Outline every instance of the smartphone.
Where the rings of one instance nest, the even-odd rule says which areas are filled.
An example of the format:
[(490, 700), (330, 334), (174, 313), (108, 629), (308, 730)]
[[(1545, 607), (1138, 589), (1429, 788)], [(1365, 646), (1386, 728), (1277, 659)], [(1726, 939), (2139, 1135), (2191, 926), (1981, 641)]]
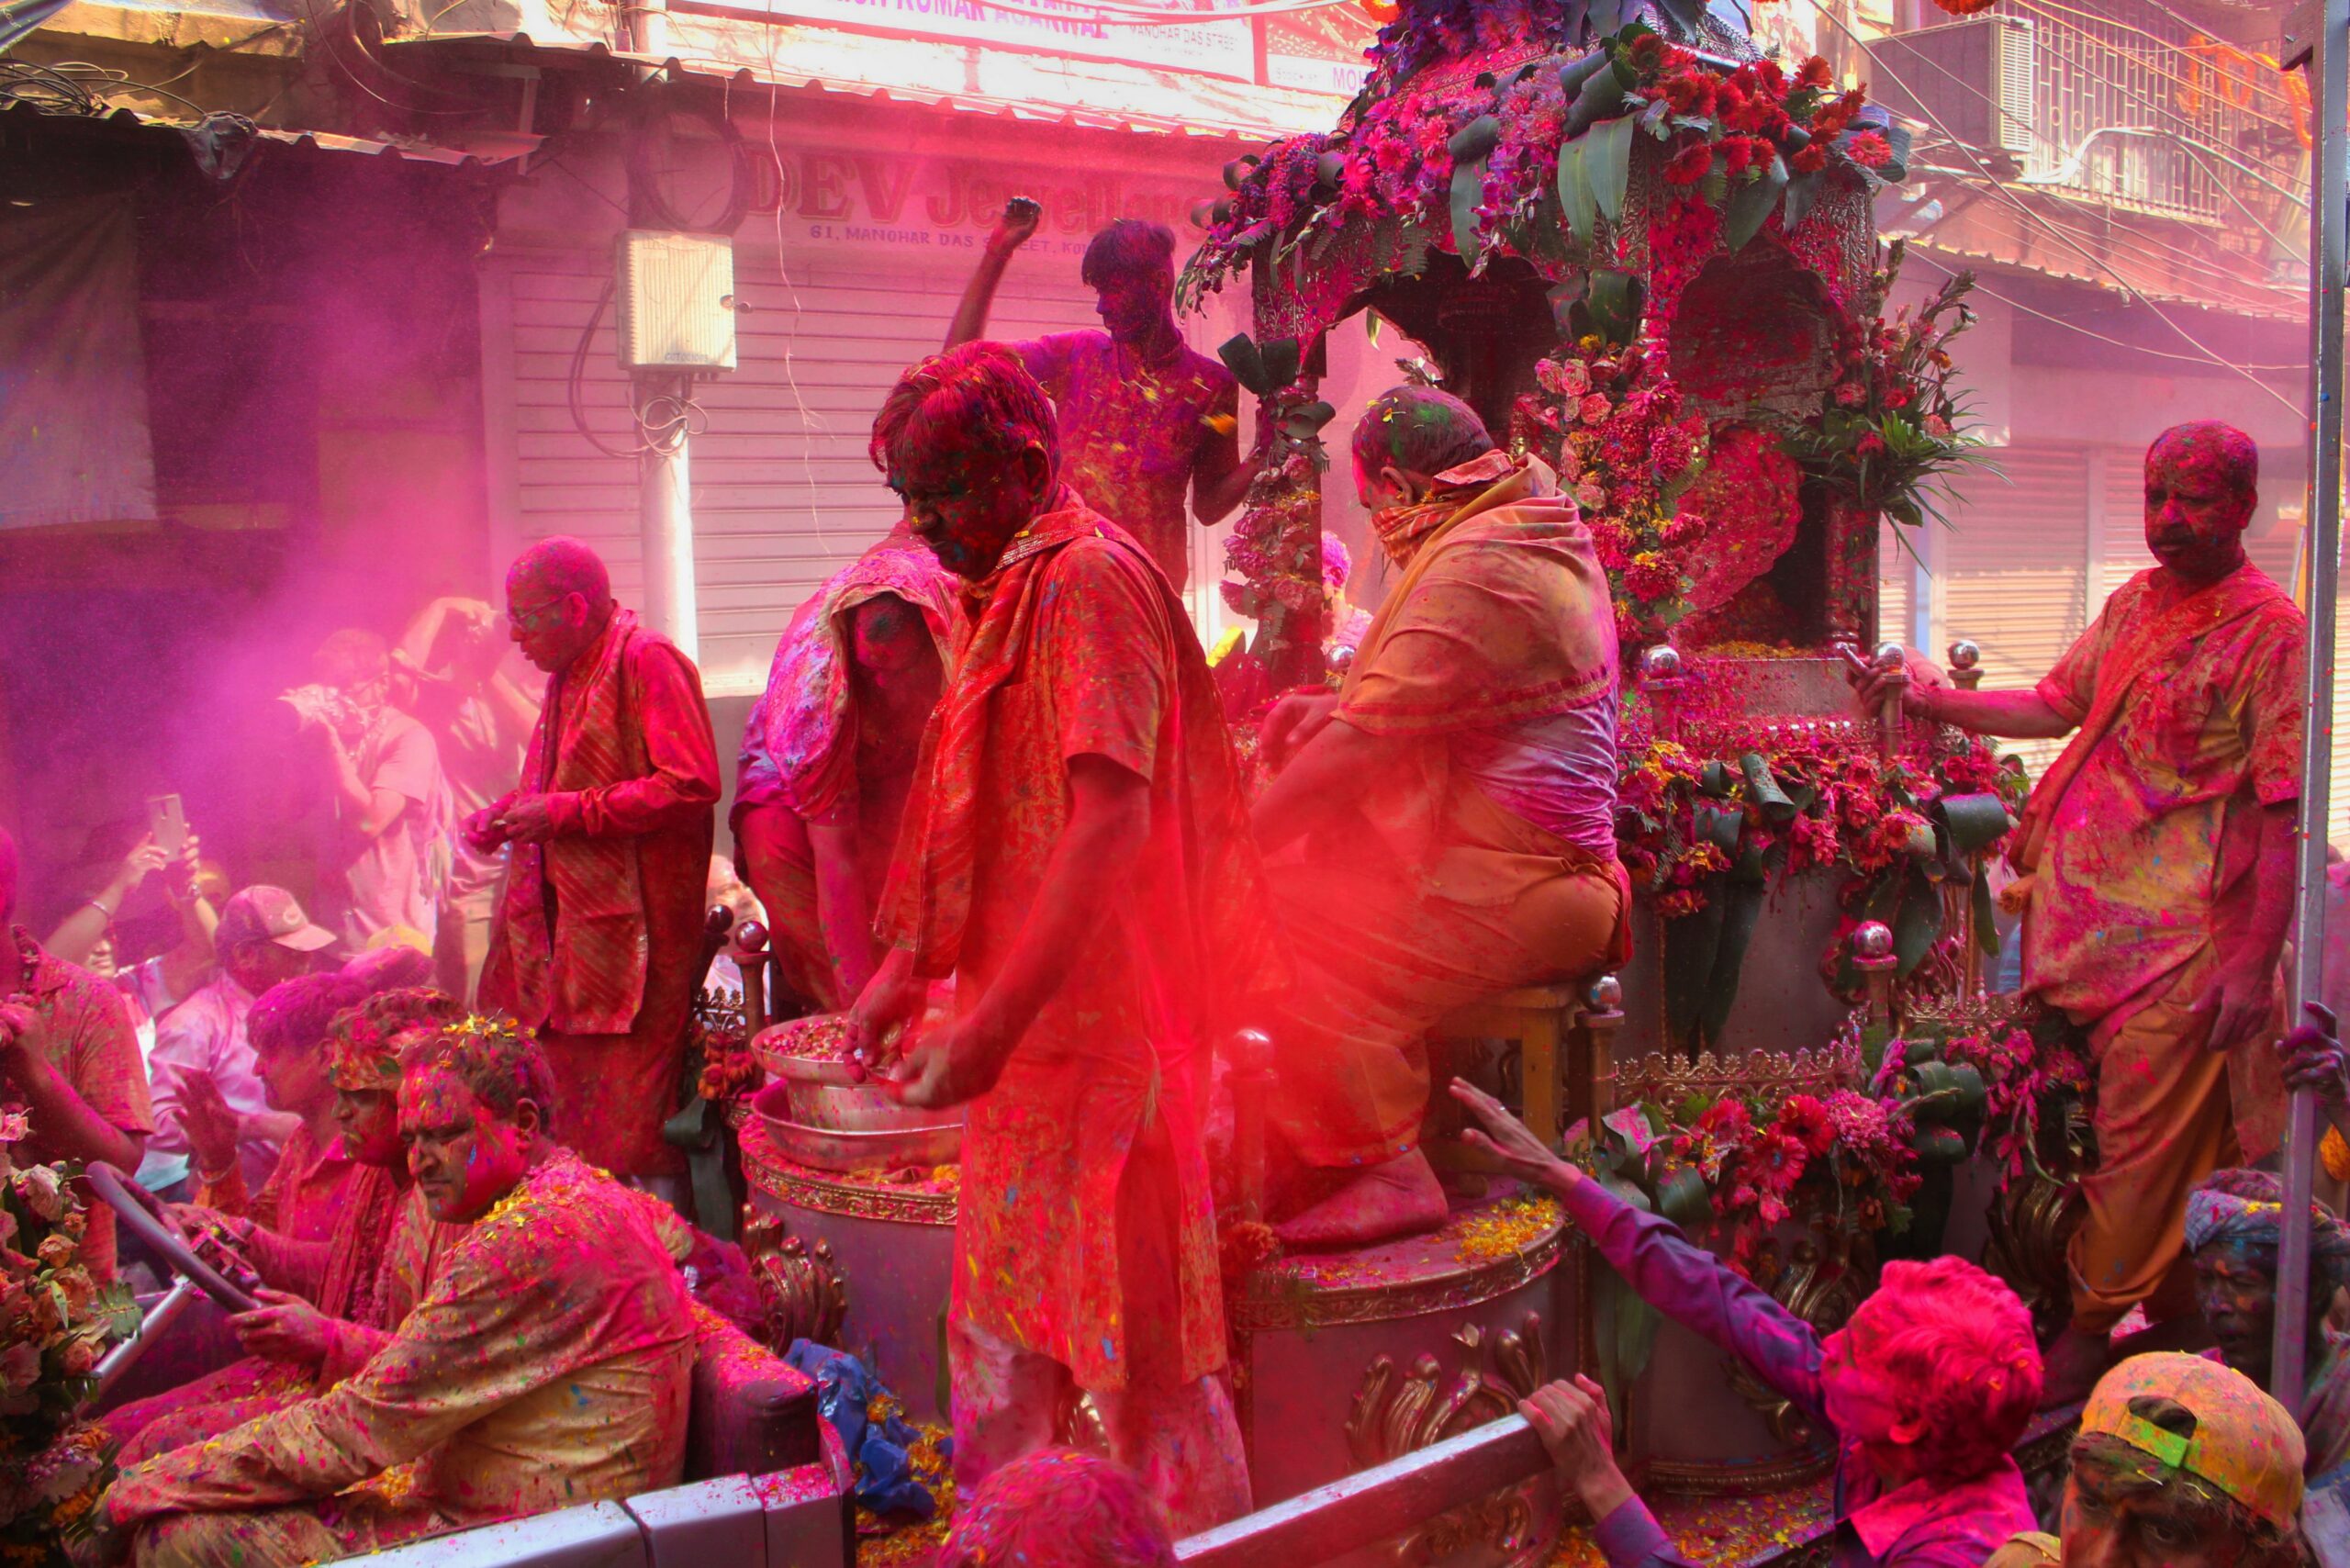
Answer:
[(150, 798), (147, 802), (149, 826), (155, 844), (169, 856), (177, 857), (185, 846), (187, 830), (181, 798), (174, 793)]

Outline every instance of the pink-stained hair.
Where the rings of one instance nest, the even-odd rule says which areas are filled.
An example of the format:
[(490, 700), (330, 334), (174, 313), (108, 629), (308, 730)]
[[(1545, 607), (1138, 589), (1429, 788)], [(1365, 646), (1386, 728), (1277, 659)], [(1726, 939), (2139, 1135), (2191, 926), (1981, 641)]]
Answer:
[(2256, 490), (2258, 478), (2258, 447), (2253, 438), (2240, 429), (2218, 420), (2184, 422), (2165, 430), (2151, 442), (2145, 458), (2149, 467), (2166, 458), (2210, 469), (2232, 489), (2247, 492)]
[(1118, 218), (1093, 235), (1080, 263), (1080, 279), (1086, 286), (1098, 288), (1115, 280), (1172, 273), (1175, 240), (1172, 230), (1164, 225), (1137, 218)]
[(1942, 1256), (1924, 1262), (1899, 1260), (1886, 1264), (1880, 1286), (1856, 1311), (1852, 1325), (1863, 1332), (1863, 1361), (1886, 1376), (1888, 1396), (1906, 1419), (1919, 1423), (1923, 1432), (1918, 1446), (1929, 1473), (1960, 1480), (1989, 1470), (2020, 1441), (2038, 1406), (2043, 1384), (2043, 1366), (2030, 1314), (2014, 1292), (1997, 1277), (1958, 1257)]
[(1172, 1568), (1176, 1561), (1170, 1533), (1157, 1504), (1134, 1473), (1105, 1458), (1068, 1449), (1048, 1449), (1024, 1456), (994, 1472), (962, 1502), (954, 1528), (934, 1560), (934, 1568)]
[(905, 372), (885, 399), (874, 423), (867, 454), (885, 475), (901, 471), (914, 454), (967, 445), (1009, 460), (1033, 442), (1041, 445), (1055, 474), (1058, 468), (1058, 430), (1050, 400), (1013, 352), (1001, 343), (978, 340), (928, 357)]

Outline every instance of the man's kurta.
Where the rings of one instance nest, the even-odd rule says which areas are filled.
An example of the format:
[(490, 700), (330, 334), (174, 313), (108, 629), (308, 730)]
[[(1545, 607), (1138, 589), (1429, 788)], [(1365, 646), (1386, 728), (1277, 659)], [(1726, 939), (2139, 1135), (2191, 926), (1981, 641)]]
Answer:
[[(1061, 987), (1021, 1038), (995, 1086), (968, 1107), (951, 1313), (984, 1343), (1048, 1359), (1089, 1393), (1141, 1395), (1196, 1383), (1225, 1365), (1226, 1348), (1213, 1215), (1201, 1126), (1212, 1029), (1231, 998), (1262, 987), (1272, 960), (1259, 910), (1254, 855), (1210, 676), (1180, 600), (1137, 543), (1063, 488), (1056, 510), (1029, 524), (975, 594), (974, 623), (954, 678), (933, 719), (880, 925), (885, 940), (912, 947), (920, 974), (955, 974), (963, 1006), (986, 994), (1015, 944), (1070, 814), (1069, 761), (1101, 756), (1149, 782), (1148, 843)], [(958, 1437), (967, 1401), (957, 1381)]]
[(2249, 564), (2220, 582), (2172, 599), (2153, 570), (2132, 578), (2037, 689), (2043, 700), (2079, 729), (2033, 793), (2012, 859), (2025, 878), (2024, 987), (2087, 1027), (2098, 1070), (2098, 1170), (2083, 1182), (2090, 1212), (2071, 1249), (2076, 1327), (2104, 1328), (2149, 1296), (2159, 1316), (2190, 1307), (2181, 1231), (2188, 1190), (2213, 1169), (2274, 1151), (2281, 1133), (2284, 1092), (2272, 1054), (2257, 1044), (2218, 1057), (2205, 1049), (2213, 1015), (2192, 1011), (2251, 915), (2263, 810), (2298, 799), (2302, 743), (2303, 616), (2282, 589)]
[(555, 836), (544, 844), (514, 844), (509, 881), (480, 986), (482, 1005), (505, 1009), (536, 1033), (554, 1071), (558, 1095), (555, 1135), (591, 1164), (621, 1175), (666, 1174), (683, 1168), (660, 1129), (677, 1106), (684, 1034), (696, 984), (720, 778), (715, 742), (697, 669), (674, 645), (616, 607), (603, 633), (552, 682), (523, 768), (523, 791), (548, 795)]
[(421, 1298), (371, 1361), (325, 1393), (125, 1472), (107, 1496), (116, 1524), (139, 1528), (137, 1552), (141, 1568), (159, 1563), (297, 1562), (352, 1555), (431, 1532), (674, 1485), (682, 1472), (696, 1327), (677, 1270), (638, 1200), (560, 1149), (532, 1171), (447, 1251)]

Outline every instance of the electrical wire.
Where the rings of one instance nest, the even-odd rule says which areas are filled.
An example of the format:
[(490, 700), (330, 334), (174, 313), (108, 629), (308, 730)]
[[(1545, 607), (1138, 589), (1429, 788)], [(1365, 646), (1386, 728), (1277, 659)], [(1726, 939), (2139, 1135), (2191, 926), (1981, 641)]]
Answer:
[[(575, 347), (566, 378), (566, 405), (576, 432), (602, 455), (628, 461), (650, 454), (673, 454), (688, 438), (705, 432), (708, 427), (708, 412), (687, 392), (649, 392), (632, 380), (631, 411), (639, 437), (633, 447), (613, 448), (595, 433), (587, 421), (584, 391), (586, 361), (595, 334), (617, 290), (615, 281), (608, 276)], [(690, 374), (680, 374), (680, 386), (690, 386)]]
[[(2083, 326), (2073, 320), (2031, 307), (1980, 282), (1979, 275), (1972, 292), (2003, 304), (2029, 316), (2108, 345), (2154, 358), (2202, 365), (2209, 363), (2204, 357), (2143, 346)], [(1908, 254), (1952, 277), (1970, 270), (1954, 265), (1932, 253), (1936, 248), (1930, 241), (1910, 240)], [(2307, 364), (2250, 364), (2239, 367), (2253, 374), (2306, 375)]]
[[(2209, 347), (2143, 295), (2142, 291), (2010, 191), (1978, 153), (1957, 140), (1898, 72), (1878, 59), (1877, 67), (1886, 70), (1919, 106), (1921, 116), (1973, 162), (1981, 176), (2001, 198), (2031, 222), (2079, 253), (2090, 265), (2111, 279), (2115, 285), (2154, 313), (2154, 317), (2189, 346), (2203, 354), (2208, 362), (2239, 376), (2299, 416), (2304, 413), (2300, 404), (2288, 398)], [(1865, 43), (1832, 11), (1822, 7), (1817, 14), (1841, 31), (1855, 47), (1866, 52)]]

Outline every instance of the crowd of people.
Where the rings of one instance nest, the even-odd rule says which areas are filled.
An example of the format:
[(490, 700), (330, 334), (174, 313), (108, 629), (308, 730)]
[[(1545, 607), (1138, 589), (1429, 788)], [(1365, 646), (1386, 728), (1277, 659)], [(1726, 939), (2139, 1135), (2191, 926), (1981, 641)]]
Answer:
[[(1467, 403), (1419, 386), (1375, 398), (1350, 436), (1354, 478), (1393, 579), (1334, 689), (1283, 695), (1262, 718), (1263, 789), (1244, 790), (1221, 693), (1181, 602), (1184, 521), (1228, 512), (1262, 454), (1238, 452), (1231, 376), (1184, 346), (1170, 315), (1172, 238), (1150, 224), (1113, 224), (1085, 256), (1106, 330), (1007, 345), (980, 341), (989, 295), (1034, 215), (1013, 211), (939, 353), (905, 372), (877, 414), (869, 451), (903, 518), (794, 615), (743, 739), (730, 823), (736, 863), (771, 924), (782, 1007), (845, 1014), (858, 1067), (914, 1107), (964, 1106), (963, 1179), (946, 1336), (961, 1516), (949, 1562), (1168, 1562), (1167, 1539), (1247, 1511), (1205, 1137), (1214, 1042), (1248, 1022), (1274, 1036), (1272, 1229), (1292, 1249), (1360, 1247), (1444, 1224), (1448, 1200), (1425, 1149), (1430, 1027), (1479, 997), (1594, 975), (1625, 958), (1633, 889), (1615, 851), (1617, 625), (1591, 532), (1540, 459), (1502, 450)], [(589, 545), (552, 537), (511, 563), (503, 606), (437, 601), (397, 641), (339, 632), (287, 702), (329, 804), (313, 899), (224, 879), (196, 841), (142, 844), (41, 942), (15, 924), (0, 997), (0, 1075), (31, 1120), (26, 1154), (134, 1170), (187, 1232), (252, 1271), (261, 1305), (235, 1321), (248, 1361), (106, 1417), (124, 1459), (90, 1550), (151, 1563), (297, 1563), (677, 1479), (699, 1316), (679, 1263), (711, 1246), (657, 1200), (682, 1163), (665, 1137), (702, 969), (722, 765), (695, 665), (621, 603)], [(2165, 432), (2147, 454), (2146, 537), (2154, 559), (2033, 691), (1963, 692), (1918, 662), (1901, 698), (1920, 716), (1996, 735), (2072, 735), (2020, 829), (2025, 988), (2087, 1029), (2102, 1082), (2070, 1327), (2045, 1355), (2013, 1291), (1960, 1259), (1893, 1265), (1848, 1323), (1824, 1338), (1657, 1216), (1629, 1206), (1471, 1082), (1450, 1086), (1483, 1156), (1558, 1202), (1634, 1292), (1743, 1364), (1836, 1441), (1836, 1562), (1899, 1564), (2293, 1562), (2302, 1493), (2350, 1459), (2350, 1363), (2313, 1288), (2309, 1399), (2288, 1413), (2259, 1392), (2275, 1324), (2282, 1191), (2246, 1163), (2274, 1151), (2285, 1083), (2313, 1088), (2350, 1128), (2350, 1073), (2326, 1015), (2283, 1040), (2274, 977), (2289, 921), (2300, 740), (2300, 612), (2244, 557), (2257, 456), (2240, 432), (2203, 423)], [(1545, 1387), (1524, 1406), (1614, 1565), (1685, 1562), (1617, 1466), (1605, 1394), (1585, 1379)], [(2038, 1410), (2086, 1401), (2057, 1538), (2042, 1537), (2012, 1450)], [(150, 877), (165, 885), (175, 927), (138, 964), (112, 947), (115, 912)], [(1102, 1417), (1107, 1460), (1055, 1448), (1058, 1412), (1080, 1393)], [(2316, 1283), (2350, 1285), (2350, 1230), (2318, 1215)], [(2141, 1307), (2166, 1345), (2217, 1341), (2208, 1354), (2134, 1353), (2114, 1327)], [(95, 1208), (82, 1250), (95, 1273), (114, 1271), (111, 1216)], [(0, 835), (0, 921), (14, 921), (17, 857)], [(504, 668), (509, 644), (546, 680), (535, 701)]]

